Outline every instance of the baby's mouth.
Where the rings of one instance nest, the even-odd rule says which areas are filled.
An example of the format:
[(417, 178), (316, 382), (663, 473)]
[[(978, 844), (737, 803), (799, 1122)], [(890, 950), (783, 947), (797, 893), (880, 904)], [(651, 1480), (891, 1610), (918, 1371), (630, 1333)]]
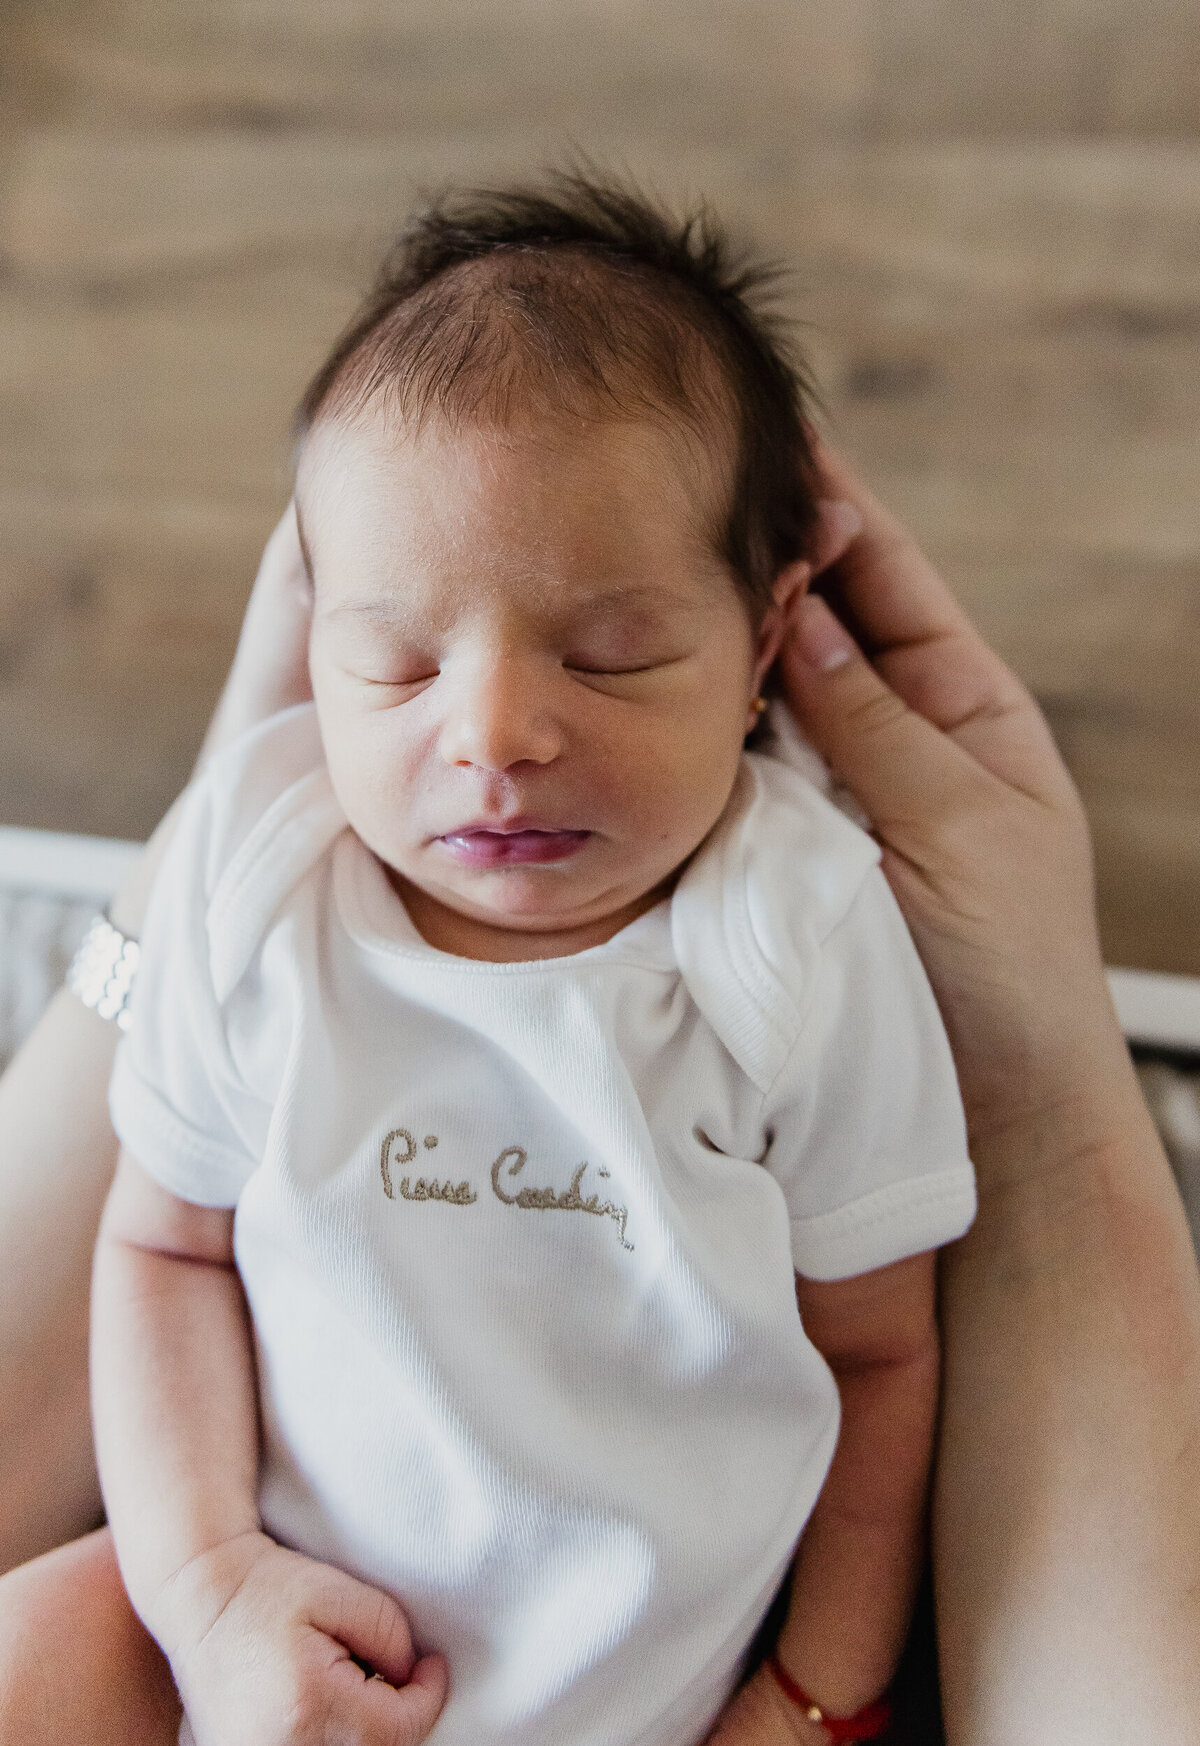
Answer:
[(577, 852), (590, 837), (592, 832), (533, 827), (500, 829), (480, 826), (470, 826), (444, 835), (439, 839), (459, 864), (483, 868), (513, 865), (558, 862)]

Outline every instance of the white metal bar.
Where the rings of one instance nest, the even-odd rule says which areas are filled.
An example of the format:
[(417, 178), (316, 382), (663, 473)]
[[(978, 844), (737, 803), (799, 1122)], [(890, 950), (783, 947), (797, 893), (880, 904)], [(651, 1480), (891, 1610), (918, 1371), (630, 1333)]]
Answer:
[[(0, 827), (0, 889), (38, 892), (70, 898), (106, 898), (116, 890), (141, 853), (141, 843), (28, 829)], [(1159, 1047), (1200, 1051), (1200, 978), (1114, 967), (1107, 975), (1123, 1030), (1131, 1040)]]
[(141, 853), (142, 845), (134, 842), (29, 829), (0, 827), (0, 888), (79, 898), (106, 898), (115, 892)]
[(1131, 1041), (1164, 1048), (1200, 1052), (1200, 978), (1180, 975), (1117, 968), (1108, 970), (1108, 979), (1123, 1031)]

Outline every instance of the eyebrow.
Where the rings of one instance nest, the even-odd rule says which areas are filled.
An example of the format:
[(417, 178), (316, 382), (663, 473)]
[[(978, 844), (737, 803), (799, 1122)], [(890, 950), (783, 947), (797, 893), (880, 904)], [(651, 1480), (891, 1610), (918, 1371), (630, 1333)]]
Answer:
[(343, 602), (322, 612), (321, 616), (330, 619), (346, 616), (367, 619), (389, 624), (400, 624), (410, 617), (401, 604), (381, 598)]
[(663, 608), (690, 610), (697, 604), (694, 599), (664, 585), (643, 585), (627, 588), (618, 587), (589, 594), (580, 604), (579, 612), (599, 616), (609, 612)]
[[(694, 610), (698, 602), (666, 586), (639, 585), (631, 588), (616, 587), (590, 594), (571, 605), (570, 616), (600, 618), (616, 613), (644, 613), (648, 611)], [(353, 617), (388, 625), (401, 624), (409, 619), (410, 614), (404, 603), (381, 596), (341, 602), (324, 613), (325, 618)]]

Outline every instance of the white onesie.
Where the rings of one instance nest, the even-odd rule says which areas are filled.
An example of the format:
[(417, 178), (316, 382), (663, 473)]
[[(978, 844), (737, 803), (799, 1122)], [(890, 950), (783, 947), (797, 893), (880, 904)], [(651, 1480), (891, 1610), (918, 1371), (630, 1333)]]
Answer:
[(819, 791), (811, 756), (783, 726), (774, 755), (746, 754), (727, 811), (664, 902), (601, 946), (558, 960), (491, 964), (452, 957), (422, 942), (380, 863), (346, 825), (326, 773), (312, 705), (280, 714), (220, 754), (188, 800), (147, 916), (133, 1026), (119, 1053), (110, 1099), (116, 1130), (137, 1161), (178, 1196), (235, 1211), (235, 1255), (253, 1315), (263, 1427), (261, 1520), (275, 1538), (393, 1592), (422, 1647), (448, 1656), (452, 1693), (432, 1736), (435, 1746), (695, 1746), (726, 1698), (827, 1473), (838, 1430), (837, 1388), (797, 1317), (793, 1270), (826, 1281), (874, 1268), (960, 1236), (974, 1215), (974, 1186), (951, 1059), (932, 995), (868, 838)]

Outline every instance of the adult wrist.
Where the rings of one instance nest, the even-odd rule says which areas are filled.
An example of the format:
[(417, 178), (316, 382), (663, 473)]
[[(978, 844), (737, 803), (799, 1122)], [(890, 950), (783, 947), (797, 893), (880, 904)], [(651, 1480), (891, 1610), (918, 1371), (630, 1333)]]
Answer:
[(1114, 1017), (1108, 1029), (1083, 1033), (1071, 1048), (1050, 1059), (1031, 1063), (1006, 1091), (1001, 1082), (994, 1098), (967, 1100), (969, 1149), (979, 1177), (981, 1193), (1019, 1192), (1026, 1185), (1035, 1192), (1053, 1176), (1095, 1176), (1109, 1152), (1127, 1152), (1129, 1147), (1154, 1138), (1153, 1124), (1143, 1099), (1129, 1052)]
[[(1185, 1217), (1167, 1158), (1135, 1083), (1136, 1104), (1096, 1119), (1093, 1112), (1065, 1107), (1033, 1122), (1014, 1126), (973, 1148), (979, 1191), (979, 1215), (969, 1232), (944, 1252), (941, 1273), (943, 1290), (953, 1281), (1003, 1278), (1006, 1295), (1051, 1279), (1095, 1279), (1109, 1280), (1115, 1265), (1152, 1228), (1165, 1276), (1170, 1272), (1166, 1250), (1172, 1230), (1181, 1256), (1191, 1254)], [(955, 1318), (949, 1312), (947, 1340), (954, 1334)]]
[(1083, 967), (1074, 976), (1047, 971), (1038, 984), (1022, 993), (989, 987), (986, 1006), (975, 991), (961, 1010), (951, 1003), (944, 1011), (967, 1118), (973, 1157), (984, 1146), (1001, 1151), (1011, 1143), (1018, 1155), (1031, 1142), (1060, 1150), (1066, 1140), (1076, 1142), (1070, 1150), (1091, 1150), (1142, 1105), (1136, 1077), (1097, 952), (1095, 965)]

